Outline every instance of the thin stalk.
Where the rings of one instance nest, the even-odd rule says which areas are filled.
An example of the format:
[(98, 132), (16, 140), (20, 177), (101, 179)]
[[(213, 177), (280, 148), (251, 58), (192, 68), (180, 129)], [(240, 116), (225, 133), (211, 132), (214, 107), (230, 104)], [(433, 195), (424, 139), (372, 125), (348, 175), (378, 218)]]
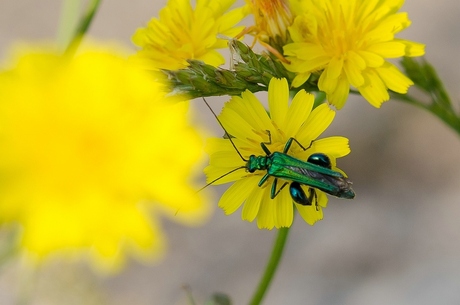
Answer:
[(61, 10), (58, 29), (57, 34), (57, 40), (58, 46), (62, 49), (66, 49), (71, 40), (79, 20), (79, 15), (81, 3), (81, 0), (63, 0)]
[(289, 228), (282, 228), (278, 230), (278, 231), (274, 246), (269, 260), (265, 269), (265, 271), (253, 296), (249, 304), (250, 305), (259, 305), (264, 297), (267, 291), (276, 271), (283, 253), (283, 252), (289, 231)]
[(408, 95), (392, 94), (392, 97), (396, 100), (410, 104), (420, 108), (424, 109), (440, 119), (442, 121), (451, 128), (460, 136), (460, 119), (457, 115), (455, 111), (451, 107), (447, 107), (439, 103), (433, 103), (427, 105)]
[[(451, 105), (449, 97), (445, 91), (441, 91), (434, 95), (430, 92), (428, 92), (432, 99), (431, 103), (425, 103), (412, 96), (408, 94), (399, 94), (391, 91), (391, 98), (394, 100), (406, 103), (425, 110), (438, 118), (457, 133), (460, 137), (460, 117)], [(354, 90), (350, 90), (350, 93), (359, 95), (359, 92)]]
[(81, 19), (74, 33), (73, 37), (68, 45), (66, 50), (66, 54), (73, 54), (80, 44), (81, 40), (88, 30), (95, 15), (100, 5), (101, 0), (92, 0), (89, 4), (86, 11), (84, 15)]

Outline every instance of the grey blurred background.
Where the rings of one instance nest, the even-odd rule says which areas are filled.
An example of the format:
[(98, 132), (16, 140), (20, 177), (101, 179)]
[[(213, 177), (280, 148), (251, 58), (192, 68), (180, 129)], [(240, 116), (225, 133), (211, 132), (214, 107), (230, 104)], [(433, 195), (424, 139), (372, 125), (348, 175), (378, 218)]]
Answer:
[[(339, 161), (339, 165), (352, 178), (357, 196), (353, 202), (331, 198), (323, 220), (311, 227), (297, 217), (289, 238), (284, 258), (264, 304), (306, 304), (351, 305), (460, 304), (460, 137), (430, 114), (399, 102), (388, 101), (379, 109), (375, 109), (360, 98), (352, 98), (337, 117), (327, 134), (348, 136), (353, 153)], [(28, 295), (28, 304), (92, 304), (135, 305), (189, 304), (184, 287), (189, 285), (197, 304), (201, 304), (215, 291), (228, 293), (236, 304), (247, 303), (265, 266), (276, 231), (259, 231), (254, 223), (241, 222), (240, 211), (229, 217), (217, 208), (209, 222), (200, 228), (186, 228), (164, 219), (163, 226), (169, 240), (169, 250), (165, 260), (150, 266), (131, 261), (125, 270), (113, 277), (94, 274), (87, 266), (57, 262), (38, 270), (33, 278), (15, 262), (0, 269), (0, 304), (14, 304), (18, 295)], [(460, 104), (460, 2), (456, 0), (408, 0), (402, 10), (408, 12), (413, 24), (398, 37), (426, 43), (426, 57), (437, 69), (454, 103)], [(58, 0), (0, 0), (0, 54), (2, 58), (10, 42), (24, 40), (55, 39), (61, 4)], [(103, 1), (90, 32), (96, 38), (122, 41), (129, 46), (131, 36), (137, 27), (143, 26), (165, 4), (166, 0)], [(195, 104), (198, 120), (205, 120), (218, 136), (223, 132), (198, 100)], [(224, 99), (211, 99), (215, 109), (219, 110)], [(214, 187), (217, 205), (218, 193), (226, 187)]]

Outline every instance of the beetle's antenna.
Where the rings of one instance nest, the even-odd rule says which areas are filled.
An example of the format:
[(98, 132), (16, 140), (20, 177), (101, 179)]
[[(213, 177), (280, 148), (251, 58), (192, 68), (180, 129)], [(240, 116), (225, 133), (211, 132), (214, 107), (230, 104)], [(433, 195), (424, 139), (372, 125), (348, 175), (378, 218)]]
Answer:
[[(240, 157), (243, 161), (247, 162), (248, 160), (244, 158), (237, 148), (232, 139), (232, 138), (227, 131), (219, 119), (216, 114), (204, 98), (204, 97), (202, 98), (204, 102), (210, 110), (220, 125), (224, 131), (226, 136), (227, 136), (231, 143), (234, 148)], [(219, 177), (218, 179), (220, 179)]]
[(211, 185), (215, 182), (228, 175), (240, 169), (245, 169), (246, 167), (247, 166), (243, 166), (236, 168), (224, 174), (219, 177), (208, 183), (197, 191), (198, 192), (199, 192), (205, 188)]

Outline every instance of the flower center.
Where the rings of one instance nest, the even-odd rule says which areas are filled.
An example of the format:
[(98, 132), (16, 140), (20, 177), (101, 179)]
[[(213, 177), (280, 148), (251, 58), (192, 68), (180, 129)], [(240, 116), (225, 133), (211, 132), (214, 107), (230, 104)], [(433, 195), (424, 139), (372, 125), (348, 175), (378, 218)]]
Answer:
[(317, 18), (318, 22), (317, 37), (318, 42), (323, 48), (326, 53), (331, 57), (339, 57), (337, 58), (347, 57), (347, 53), (350, 51), (358, 51), (364, 49), (366, 44), (365, 35), (369, 30), (373, 24), (364, 21), (359, 16), (357, 12), (358, 8), (353, 5), (342, 3), (341, 5), (334, 7), (330, 7), (330, 9), (323, 12), (324, 14), (321, 18)]

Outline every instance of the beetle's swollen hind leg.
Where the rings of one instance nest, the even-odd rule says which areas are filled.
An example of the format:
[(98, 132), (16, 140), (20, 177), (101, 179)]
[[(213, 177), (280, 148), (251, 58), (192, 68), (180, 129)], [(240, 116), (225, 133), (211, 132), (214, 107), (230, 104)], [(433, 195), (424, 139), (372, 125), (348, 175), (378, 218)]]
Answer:
[(276, 189), (278, 178), (275, 178), (273, 183), (272, 185), (271, 192), (271, 196), (270, 194), (271, 199), (274, 199), (280, 192), (288, 183), (289, 182), (285, 182), (276, 192)]

